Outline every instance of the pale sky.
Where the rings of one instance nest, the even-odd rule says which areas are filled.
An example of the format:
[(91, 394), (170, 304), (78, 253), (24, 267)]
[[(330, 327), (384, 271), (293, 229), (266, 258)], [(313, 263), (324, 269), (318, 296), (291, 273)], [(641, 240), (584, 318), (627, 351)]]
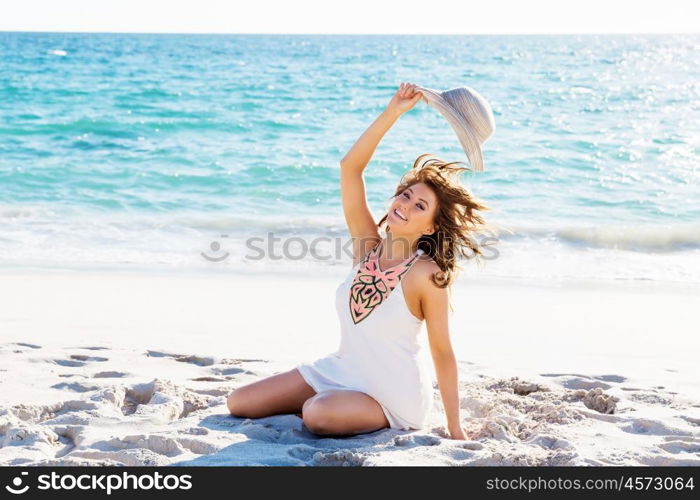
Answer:
[(624, 33), (700, 33), (700, 2), (696, 0), (478, 0), (286, 0), (115, 0), (0, 0), (0, 31), (146, 32), (151, 33), (263, 33), (352, 34), (439, 34)]

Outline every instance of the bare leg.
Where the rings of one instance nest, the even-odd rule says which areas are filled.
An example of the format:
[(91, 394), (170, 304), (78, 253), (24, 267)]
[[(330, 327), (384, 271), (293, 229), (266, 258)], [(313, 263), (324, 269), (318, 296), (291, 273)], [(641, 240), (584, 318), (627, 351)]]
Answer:
[(313, 388), (306, 383), (296, 368), (288, 371), (274, 375), (238, 388), (227, 397), (227, 405), (231, 415), (250, 418), (259, 418), (272, 415), (294, 413), (300, 412), (305, 401), (316, 394)]
[(308, 400), (303, 405), (303, 417), (304, 423), (309, 430), (317, 434), (330, 435), (344, 435), (371, 432), (391, 425), (388, 421), (379, 403), (371, 397), (363, 392), (347, 390), (322, 391)]

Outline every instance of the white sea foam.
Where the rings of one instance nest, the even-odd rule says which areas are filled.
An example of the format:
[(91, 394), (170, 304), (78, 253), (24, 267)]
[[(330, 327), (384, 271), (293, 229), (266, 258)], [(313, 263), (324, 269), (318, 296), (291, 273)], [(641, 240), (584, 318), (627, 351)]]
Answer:
[[(156, 216), (56, 214), (49, 210), (35, 209), (13, 210), (5, 208), (0, 213), (0, 265), (6, 268), (18, 266), (61, 267), (151, 267), (175, 269), (248, 270), (271, 272), (342, 269), (351, 263), (350, 238), (341, 220), (333, 216), (311, 217), (268, 216), (264, 217), (211, 217), (201, 214), (160, 215)], [(698, 225), (678, 225), (673, 226), (581, 228), (517, 228), (510, 226), (512, 233), (502, 233), (499, 240), (485, 251), (484, 266), (478, 267), (468, 258), (459, 261), (466, 273), (473, 275), (532, 278), (613, 279), (700, 282), (700, 251)]]

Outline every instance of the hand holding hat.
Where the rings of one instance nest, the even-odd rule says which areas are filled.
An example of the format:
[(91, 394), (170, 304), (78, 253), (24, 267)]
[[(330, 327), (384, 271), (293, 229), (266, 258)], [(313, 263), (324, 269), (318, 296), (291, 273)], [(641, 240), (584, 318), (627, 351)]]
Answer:
[(402, 82), (399, 87), (399, 88), (387, 106), (387, 110), (400, 115), (412, 109), (415, 105), (422, 97), (420, 93), (416, 91), (417, 85), (409, 83)]

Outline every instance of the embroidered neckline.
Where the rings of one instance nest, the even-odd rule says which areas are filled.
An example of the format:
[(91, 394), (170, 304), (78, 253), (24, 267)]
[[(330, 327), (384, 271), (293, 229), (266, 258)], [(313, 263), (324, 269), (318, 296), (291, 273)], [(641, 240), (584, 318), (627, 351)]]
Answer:
[(379, 254), (384, 241), (382, 239), (366, 256), (361, 262), (355, 275), (350, 288), (349, 306), (352, 320), (356, 324), (368, 317), (373, 310), (386, 300), (392, 291), (396, 288), (403, 277), (420, 255), (425, 252), (419, 248), (413, 255), (397, 265), (381, 270), (379, 266)]

